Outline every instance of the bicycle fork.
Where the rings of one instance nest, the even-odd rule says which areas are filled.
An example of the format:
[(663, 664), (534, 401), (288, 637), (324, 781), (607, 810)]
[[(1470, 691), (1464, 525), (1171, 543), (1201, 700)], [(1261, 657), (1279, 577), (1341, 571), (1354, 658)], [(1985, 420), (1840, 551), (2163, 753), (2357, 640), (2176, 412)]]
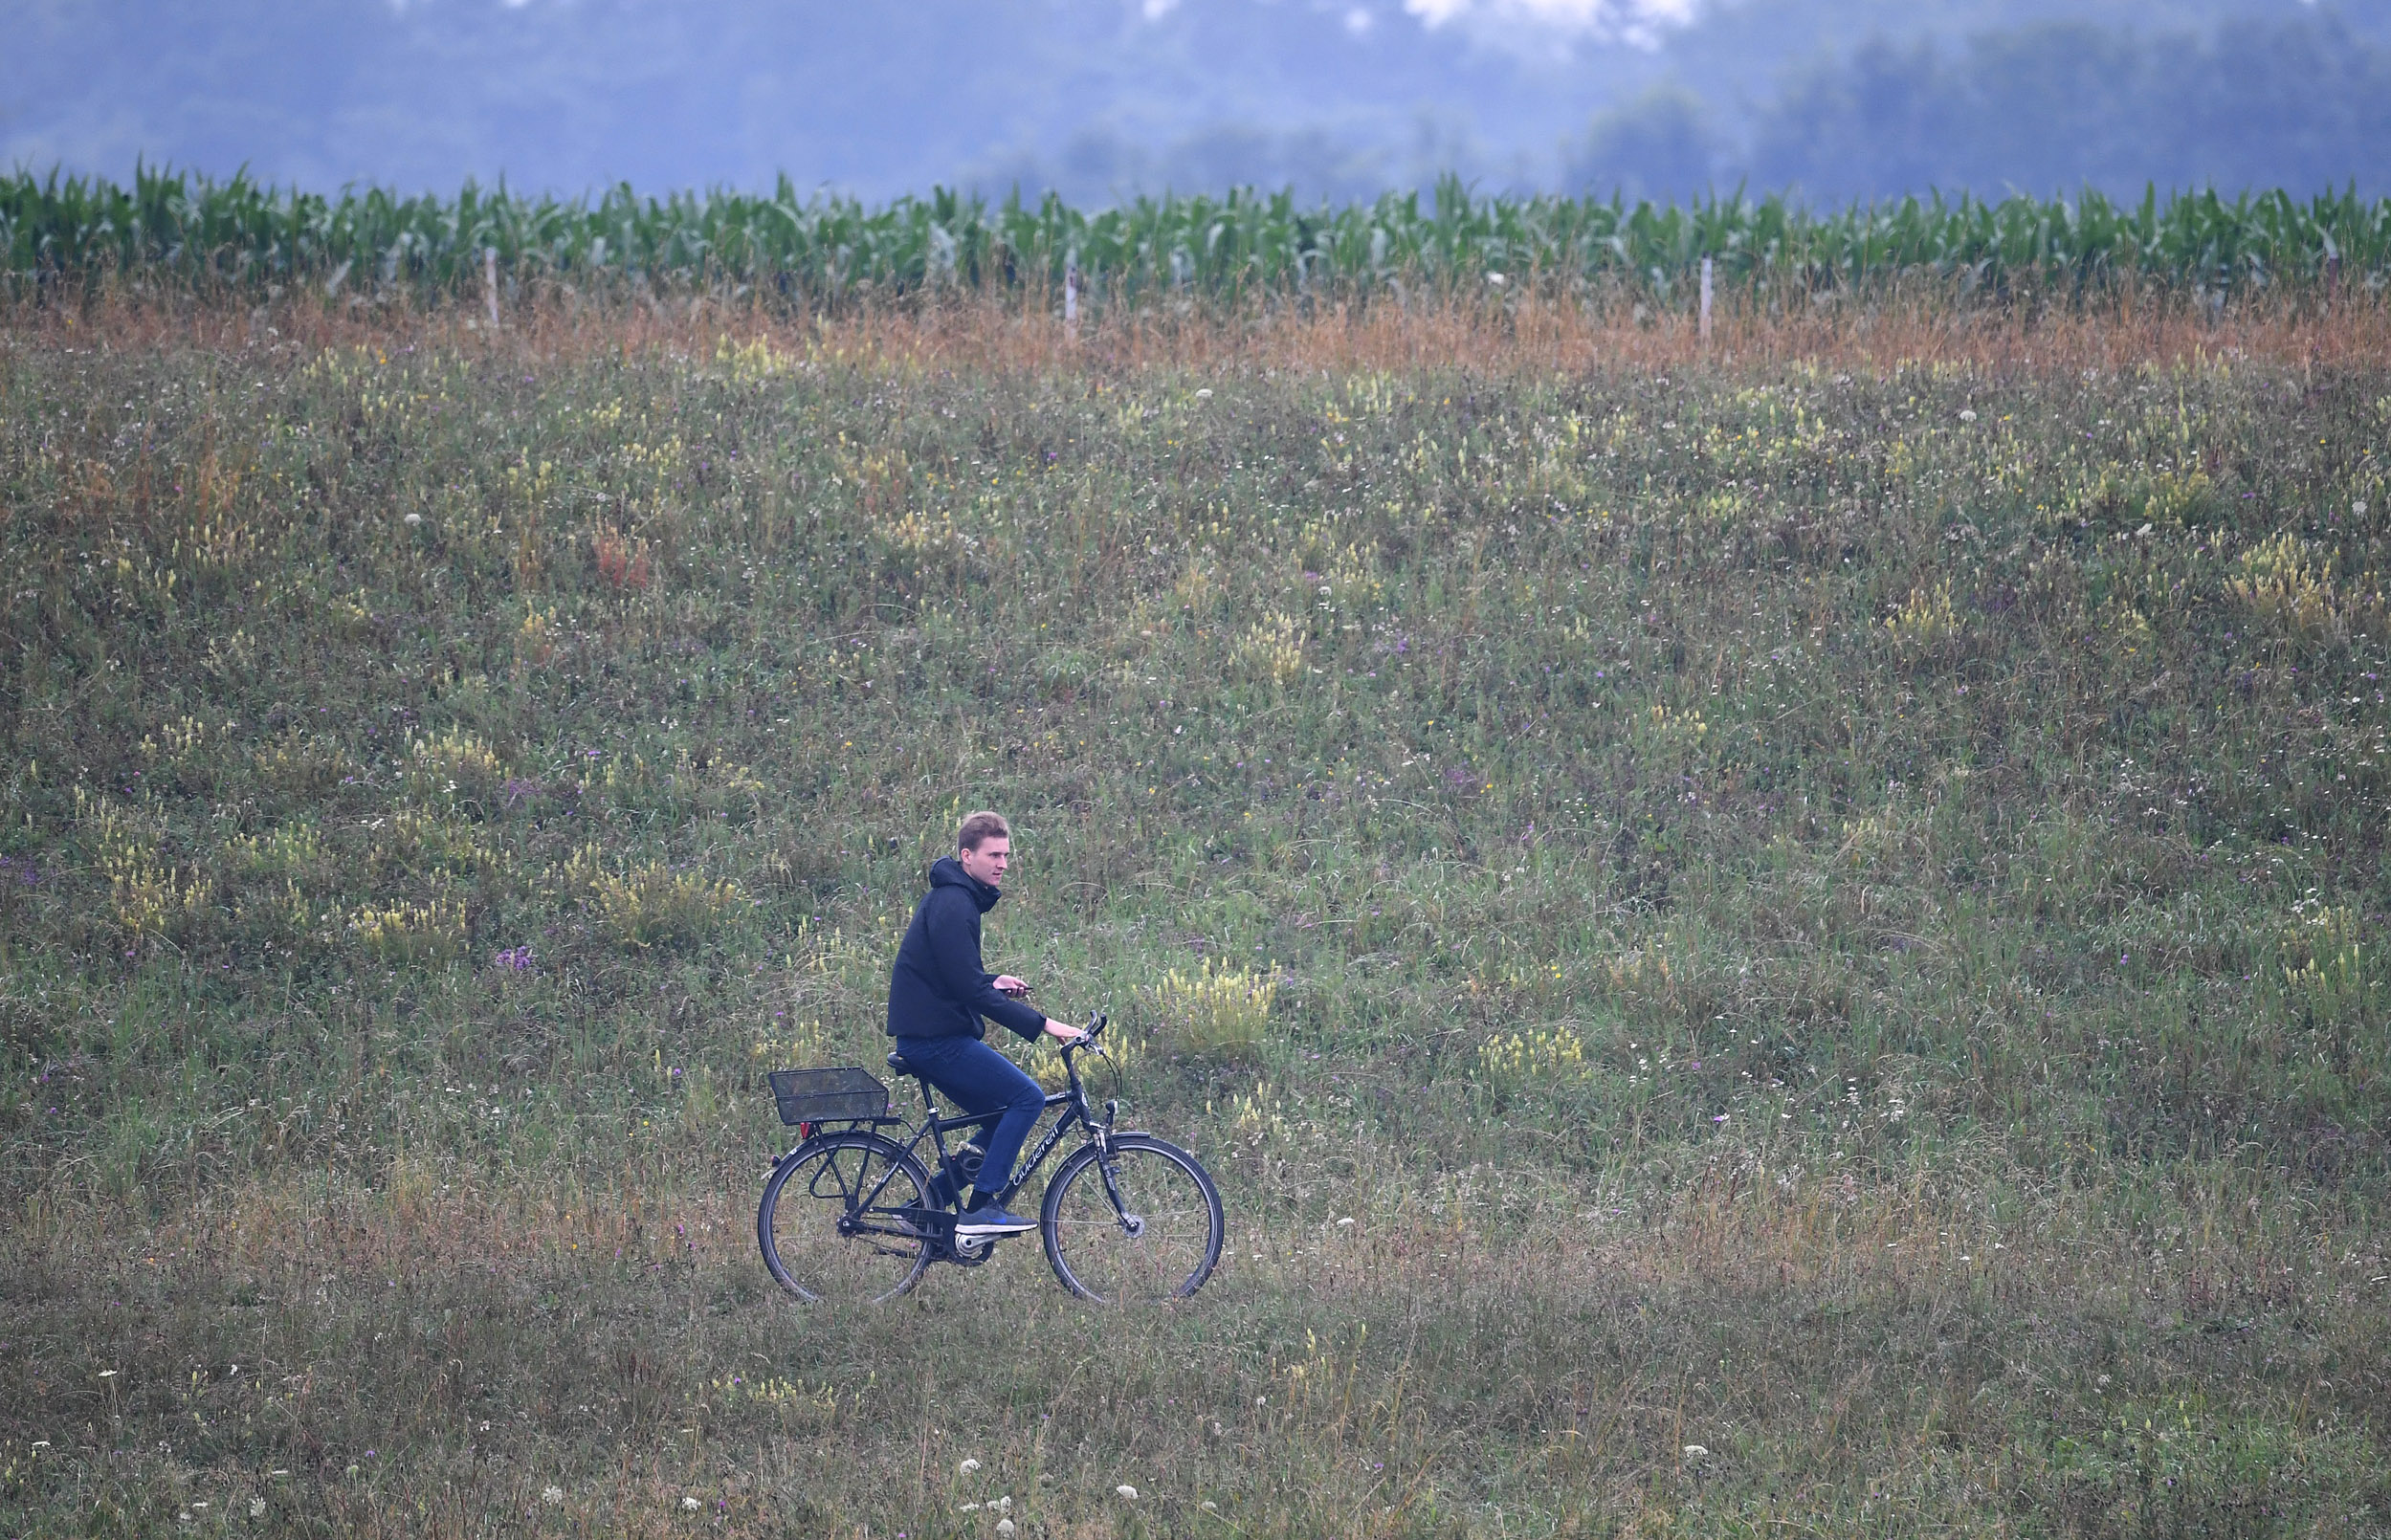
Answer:
[(1096, 1162), (1106, 1194), (1118, 1219), (1124, 1234), (1134, 1240), (1141, 1236), (1145, 1222), (1143, 1217), (1130, 1211), (1118, 1188), (1113, 1158), (1112, 1133), (1118, 1113), (1118, 1100), (1108, 1100), (1105, 1106), (1103, 1123), (1092, 1130), (1096, 1147)]

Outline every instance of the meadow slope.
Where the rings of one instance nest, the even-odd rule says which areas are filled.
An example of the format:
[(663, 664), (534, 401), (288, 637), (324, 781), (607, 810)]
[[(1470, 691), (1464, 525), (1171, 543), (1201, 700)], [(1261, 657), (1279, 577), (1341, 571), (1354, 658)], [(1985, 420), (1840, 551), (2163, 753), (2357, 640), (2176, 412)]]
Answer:
[[(14, 1533), (990, 1535), (999, 1496), (1027, 1535), (2371, 1534), (2391, 1524), (2385, 823), (2391, 368), (2220, 349), (2134, 364), (1815, 357), (1317, 367), (1229, 349), (1206, 360), (970, 362), (729, 326), (568, 348), (432, 325), (301, 344), (266, 326), (115, 341), (24, 318), (0, 336), (0, 1526)], [(751, 1207), (778, 1129), (760, 1074), (786, 1063), (876, 1063), (886, 963), (926, 865), (977, 805), (1011, 812), (1021, 859), (987, 948), (1058, 1016), (1109, 1007), (1125, 1030), (1131, 1116), (1201, 1151), (1228, 1194), (1229, 1258), (1190, 1306), (1131, 1315), (1071, 1303), (1027, 1246), (880, 1310), (830, 1317), (777, 1296), (753, 1250)], [(1224, 998), (1265, 1014), (1258, 1044), (1196, 1019)]]

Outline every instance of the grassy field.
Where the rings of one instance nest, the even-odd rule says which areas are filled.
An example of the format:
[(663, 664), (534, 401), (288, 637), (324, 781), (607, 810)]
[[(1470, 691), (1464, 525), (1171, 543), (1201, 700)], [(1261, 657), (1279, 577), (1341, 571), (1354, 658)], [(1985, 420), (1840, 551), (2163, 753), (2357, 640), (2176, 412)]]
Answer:
[[(2382, 1534), (2391, 1525), (2390, 983), (2384, 949), (2391, 366), (2251, 332), (2013, 334), (1974, 351), (1925, 331), (1731, 334), (1716, 359), (1631, 325), (1559, 368), (1516, 317), (1314, 346), (1047, 336), (980, 353), (881, 333), (623, 318), (475, 333), (436, 314), (366, 329), (289, 310), (107, 327), (18, 311), (0, 330), (0, 1529), (11, 1534), (452, 1534), (1134, 1535)], [(1131, 1116), (1202, 1152), (1228, 1196), (1229, 1257), (1185, 1308), (1109, 1313), (1066, 1299), (1028, 1245), (877, 1311), (828, 1316), (776, 1295), (753, 1249), (752, 1202), (777, 1149), (764, 1068), (877, 1061), (884, 970), (927, 863), (972, 806), (1008, 810), (1022, 856), (987, 948), (1058, 1016), (1109, 1007), (1126, 1029)]]

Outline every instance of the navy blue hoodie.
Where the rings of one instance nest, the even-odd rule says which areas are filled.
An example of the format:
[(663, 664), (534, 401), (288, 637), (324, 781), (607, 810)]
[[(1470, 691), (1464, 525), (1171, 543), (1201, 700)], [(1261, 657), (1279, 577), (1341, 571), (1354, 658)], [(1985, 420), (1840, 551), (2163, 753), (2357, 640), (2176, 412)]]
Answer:
[(990, 1018), (1032, 1041), (1042, 1033), (1046, 1018), (1039, 1009), (998, 994), (992, 985), (996, 977), (982, 967), (981, 928), (983, 914), (999, 903), (1001, 891), (972, 878), (953, 857), (936, 861), (930, 872), (930, 889), (918, 907), (897, 952), (890, 981), (886, 1032), (899, 1038), (984, 1037), (981, 1017)]

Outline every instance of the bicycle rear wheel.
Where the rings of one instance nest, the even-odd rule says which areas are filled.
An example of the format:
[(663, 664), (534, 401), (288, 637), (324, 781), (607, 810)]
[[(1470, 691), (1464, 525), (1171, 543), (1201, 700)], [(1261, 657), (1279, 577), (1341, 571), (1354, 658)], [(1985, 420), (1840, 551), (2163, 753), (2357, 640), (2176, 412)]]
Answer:
[(917, 1284), (931, 1260), (931, 1246), (897, 1215), (899, 1210), (927, 1207), (928, 1173), (911, 1154), (877, 1134), (852, 1132), (817, 1136), (780, 1160), (767, 1180), (758, 1211), (757, 1234), (764, 1258), (776, 1282), (804, 1300), (833, 1304), (874, 1303), (902, 1295)]
[(1044, 1196), (1041, 1227), (1049, 1263), (1063, 1285), (1077, 1296), (1100, 1303), (1130, 1303), (1188, 1297), (1202, 1286), (1219, 1260), (1225, 1227), (1222, 1202), (1213, 1182), (1194, 1156), (1159, 1137), (1132, 1133), (1113, 1136), (1109, 1156), (1100, 1160), (1095, 1144), (1084, 1146), (1064, 1161)]

